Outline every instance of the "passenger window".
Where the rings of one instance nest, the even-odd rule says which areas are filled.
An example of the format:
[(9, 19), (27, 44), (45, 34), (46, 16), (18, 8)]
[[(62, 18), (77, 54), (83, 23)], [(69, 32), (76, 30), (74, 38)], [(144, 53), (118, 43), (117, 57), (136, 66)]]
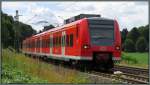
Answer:
[(69, 46), (69, 35), (67, 35), (66, 40), (66, 46)]
[(70, 37), (70, 47), (74, 46), (73, 45), (73, 34), (71, 34)]
[(61, 40), (61, 45), (64, 46), (63, 43), (63, 36), (60, 37), (62, 37)]
[(56, 48), (58, 45), (58, 37), (56, 37)]
[(54, 42), (54, 36), (53, 39), (53, 47), (55, 45)]
[(61, 37), (59, 35), (59, 46), (61, 46)]

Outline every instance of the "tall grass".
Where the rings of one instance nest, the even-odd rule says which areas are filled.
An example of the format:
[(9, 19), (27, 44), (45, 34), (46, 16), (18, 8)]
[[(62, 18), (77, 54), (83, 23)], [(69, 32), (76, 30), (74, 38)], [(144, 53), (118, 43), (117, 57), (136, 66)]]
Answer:
[[(14, 68), (18, 69), (13, 71), (16, 71), (17, 72), (18, 73), (12, 75), (16, 76), (14, 75), (19, 75), (19, 73), (20, 72), (23, 72), (26, 75), (34, 77), (35, 82), (34, 83), (86, 83), (89, 81), (87, 80), (86, 80), (85, 76), (80, 77), (79, 75), (81, 75), (80, 73), (75, 70), (70, 70), (62, 68), (61, 66), (57, 67), (54, 66), (50, 64), (48, 64), (44, 62), (39, 61), (39, 59), (33, 59), (26, 56), (20, 53), (16, 53), (7, 49), (3, 49), (2, 52), (2, 64), (3, 68), (7, 68), (9, 71), (5, 74), (10, 74), (8, 73), (14, 70), (12, 69), (16, 69)], [(8, 82), (11, 83), (17, 83), (14, 81), (10, 81), (12, 82)], [(33, 82), (26, 82), (28, 83), (32, 83)], [(3, 80), (6, 80), (3, 78), (2, 76)], [(25, 82), (27, 81), (23, 81), (21, 82)], [(4, 81), (3, 81), (4, 83), (6, 82)], [(31, 78), (30, 80), (32, 80)], [(18, 72), (17, 71), (19, 71), (19, 72)]]
[(148, 53), (140, 53), (136, 52), (134, 53), (122, 52), (122, 58), (120, 64), (121, 65), (125, 65), (134, 67), (147, 68), (148, 68)]

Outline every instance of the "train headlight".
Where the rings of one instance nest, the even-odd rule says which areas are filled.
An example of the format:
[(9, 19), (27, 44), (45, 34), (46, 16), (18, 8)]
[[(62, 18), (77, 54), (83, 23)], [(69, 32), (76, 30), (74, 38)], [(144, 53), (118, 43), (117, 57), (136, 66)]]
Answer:
[(116, 50), (120, 50), (120, 46), (116, 46)]
[(84, 45), (83, 47), (84, 49), (88, 49), (89, 47), (89, 45)]

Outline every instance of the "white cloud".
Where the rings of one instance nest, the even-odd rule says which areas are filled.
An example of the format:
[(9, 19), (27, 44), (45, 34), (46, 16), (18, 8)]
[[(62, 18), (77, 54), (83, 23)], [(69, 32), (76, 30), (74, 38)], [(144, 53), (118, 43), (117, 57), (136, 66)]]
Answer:
[[(108, 18), (117, 19), (120, 25), (121, 30), (122, 29), (126, 27), (130, 30), (132, 28), (135, 26), (139, 26), (148, 24), (148, 3), (146, 2), (137, 2), (139, 1), (133, 2), (116, 2), (118, 1), (112, 2), (97, 1), (91, 2), (93, 1), (87, 2), (80, 1), (78, 2), (71, 1), (73, 2), (68, 2), (64, 1), (66, 2), (2, 2), (2, 10), (7, 13), (13, 15), (16, 13), (14, 12), (9, 12), (13, 10), (19, 9), (19, 12), (24, 15), (20, 17), (20, 21), (32, 25), (33, 28), (37, 30), (39, 30), (43, 28), (42, 26), (43, 24), (36, 25), (30, 24), (40, 21), (48, 21), (49, 25), (51, 23), (53, 24), (58, 23), (62, 23), (64, 18), (65, 19), (82, 13), (97, 14), (101, 14), (103, 18), (104, 17)], [(34, 15), (38, 15), (31, 20), (30, 20)], [(29, 20), (31, 21), (28, 21)], [(26, 22), (27, 21), (29, 22)]]

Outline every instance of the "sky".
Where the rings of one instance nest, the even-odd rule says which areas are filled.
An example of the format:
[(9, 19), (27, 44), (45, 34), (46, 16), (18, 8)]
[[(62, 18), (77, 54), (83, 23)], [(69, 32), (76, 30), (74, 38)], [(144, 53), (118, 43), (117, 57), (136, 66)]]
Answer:
[(134, 27), (144, 26), (148, 24), (148, 1), (128, 1), (130, 2), (122, 1), (77, 1), (58, 1), (60, 2), (52, 1), (13, 1), (15, 2), (7, 1), (2, 1), (2, 10), (3, 12), (8, 14), (9, 15), (15, 16), (15, 11), (18, 10), (20, 15), (19, 20), (20, 21), (27, 24), (31, 25), (33, 28), (34, 29), (38, 31), (43, 29), (43, 26), (50, 25), (48, 24), (52, 24), (55, 26), (59, 26), (63, 24), (63, 20), (68, 18), (82, 13), (83, 14), (99, 14), (103, 17), (105, 18), (116, 19), (118, 22), (121, 30), (124, 28), (128, 28), (126, 29), (130, 30)]

